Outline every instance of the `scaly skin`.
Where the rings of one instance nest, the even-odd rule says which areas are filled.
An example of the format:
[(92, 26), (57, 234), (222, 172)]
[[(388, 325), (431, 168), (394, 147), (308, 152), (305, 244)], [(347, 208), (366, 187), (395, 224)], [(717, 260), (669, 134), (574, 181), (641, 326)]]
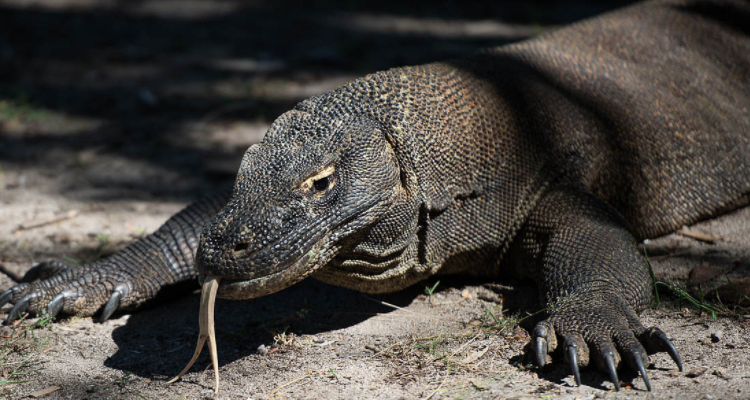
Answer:
[(195, 268), (195, 254), (199, 241), (200, 230), (226, 203), (230, 193), (221, 193), (208, 198), (201, 199), (172, 217), (155, 232), (135, 242), (116, 254), (87, 265), (70, 266), (57, 260), (40, 264), (31, 269), (24, 278), (24, 282), (11, 288), (0, 296), (0, 305), (10, 302), (15, 304), (8, 316), (8, 321), (12, 321), (26, 311), (34, 312), (46, 308), (50, 315), (65, 314), (90, 316), (102, 309), (101, 320), (107, 320), (115, 310), (132, 310), (157, 296), (158, 292), (164, 288), (195, 280), (199, 274)]
[[(637, 251), (635, 240), (655, 236), (747, 204), (750, 200), (750, 41), (743, 26), (750, 18), (750, 5), (740, 2), (669, 1), (643, 4), (574, 25), (525, 42), (487, 51), (467, 59), (389, 70), (364, 77), (334, 91), (304, 101), (274, 121), (263, 141), (245, 153), (229, 203), (203, 228), (196, 256), (196, 270), (153, 255), (174, 246), (170, 239), (144, 240), (108, 260), (32, 284), (15, 287), (0, 298), (16, 304), (10, 315), (48, 305), (50, 311), (90, 314), (104, 306), (105, 318), (118, 308), (130, 308), (153, 296), (161, 285), (204, 275), (223, 277), (218, 296), (242, 300), (279, 291), (308, 276), (365, 292), (394, 292), (435, 274), (466, 273), (493, 278), (508, 272), (535, 279), (550, 312), (532, 333), (539, 366), (547, 363), (547, 355), (560, 345), (580, 385), (579, 367), (594, 362), (619, 386), (616, 369), (619, 363), (640, 372), (650, 389), (645, 370), (649, 353), (667, 350), (681, 368), (678, 354), (661, 329), (643, 327), (635, 314), (650, 302), (651, 284), (645, 260)], [(205, 207), (202, 215), (189, 221), (194, 231), (217, 209)], [(160, 232), (185, 219), (178, 214)], [(189, 247), (182, 250), (183, 260), (189, 261)]]

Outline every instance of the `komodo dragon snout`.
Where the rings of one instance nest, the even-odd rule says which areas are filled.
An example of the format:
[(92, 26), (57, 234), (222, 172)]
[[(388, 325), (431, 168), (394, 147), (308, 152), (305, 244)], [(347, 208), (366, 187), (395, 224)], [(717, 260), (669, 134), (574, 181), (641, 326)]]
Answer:
[(267, 295), (292, 285), (326, 265), (341, 250), (337, 244), (342, 238), (371, 227), (392, 206), (402, 190), (394, 154), (377, 123), (363, 118), (352, 118), (342, 121), (332, 121), (330, 117), (312, 115), (306, 112), (290, 111), (279, 118), (270, 128), (263, 142), (249, 148), (243, 157), (230, 201), (203, 230), (197, 253), (197, 268), (202, 276), (217, 276), (223, 278), (217, 296), (222, 298), (245, 299)]

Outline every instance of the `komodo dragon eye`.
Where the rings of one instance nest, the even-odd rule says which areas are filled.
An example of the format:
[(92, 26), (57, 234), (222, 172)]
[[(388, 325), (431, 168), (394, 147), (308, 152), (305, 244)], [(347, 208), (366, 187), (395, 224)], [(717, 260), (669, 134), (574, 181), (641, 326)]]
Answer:
[(335, 176), (333, 174), (336, 168), (332, 165), (326, 167), (304, 180), (298, 187), (302, 192), (318, 196), (321, 196), (329, 192), (336, 182)]
[(330, 183), (330, 179), (328, 176), (313, 181), (313, 186), (314, 190), (318, 192), (322, 192), (328, 189)]

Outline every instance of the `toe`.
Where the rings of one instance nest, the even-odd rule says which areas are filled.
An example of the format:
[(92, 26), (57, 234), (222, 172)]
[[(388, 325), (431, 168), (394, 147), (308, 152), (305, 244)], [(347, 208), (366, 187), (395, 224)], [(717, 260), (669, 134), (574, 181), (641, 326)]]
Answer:
[(665, 333), (660, 329), (656, 327), (652, 327), (645, 330), (639, 337), (640, 340), (644, 345), (649, 354), (660, 352), (667, 352), (678, 367), (679, 371), (683, 371), (683, 365), (679, 354), (674, 346)]
[(76, 293), (69, 289), (66, 289), (61, 291), (58, 295), (51, 300), (47, 307), (47, 311), (50, 316), (54, 317), (62, 310), (66, 303), (69, 304), (73, 302), (76, 297)]
[(3, 292), (0, 296), (0, 308), (7, 303), (16, 303), (28, 293), (31, 289), (30, 284), (26, 283), (20, 283)]
[(27, 311), (29, 302), (32, 297), (32, 294), (28, 294), (20, 299), (13, 307), (10, 311), (6, 319), (5, 323), (9, 324), (22, 317)]
[(10, 302), (12, 295), (12, 291), (13, 290), (9, 289), (1, 294), (0, 295), (0, 308), (1, 308), (6, 304)]
[(537, 366), (541, 368), (547, 363), (547, 354), (554, 351), (557, 346), (557, 341), (554, 329), (550, 323), (546, 321), (543, 321), (537, 324), (533, 332), (533, 344)]
[(584, 341), (582, 336), (578, 334), (573, 334), (571, 335), (565, 335), (565, 339), (563, 345), (564, 352), (566, 360), (568, 363), (574, 376), (577, 386), (581, 386), (580, 367), (584, 367), (588, 365), (589, 359), (589, 354), (588, 347)]
[(127, 296), (130, 292), (129, 287), (125, 284), (119, 284), (115, 286), (115, 287), (109, 299), (105, 305), (100, 318), (100, 322), (103, 322), (110, 318), (113, 313), (119, 308), (122, 298)]
[(620, 390), (619, 378), (616, 369), (617, 364), (615, 360), (618, 358), (616, 352), (610, 349), (605, 351), (602, 353), (604, 367), (609, 375), (610, 379), (614, 384), (616, 392)]
[(36, 281), (48, 279), (72, 268), (70, 265), (62, 261), (56, 260), (44, 262), (35, 265), (26, 272), (21, 281), (29, 283)]
[(633, 362), (635, 365), (635, 369), (637, 369), (641, 375), (648, 390), (648, 391), (652, 391), (650, 381), (646, 372), (644, 365), (644, 360), (647, 364), (647, 355), (639, 353), (633, 353)]

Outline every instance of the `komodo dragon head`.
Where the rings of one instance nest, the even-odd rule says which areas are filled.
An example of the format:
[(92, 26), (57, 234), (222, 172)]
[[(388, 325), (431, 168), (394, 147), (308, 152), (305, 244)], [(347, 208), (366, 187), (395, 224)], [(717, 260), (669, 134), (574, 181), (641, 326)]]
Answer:
[(394, 91), (383, 92), (388, 85), (368, 85), (385, 77), (388, 73), (371, 75), (332, 92), (303, 101), (293, 110), (282, 115), (271, 125), (262, 142), (249, 148), (243, 157), (230, 201), (203, 230), (196, 256), (196, 265), (203, 281), (199, 321), (201, 333), (192, 359), (179, 375), (169, 382), (174, 382), (190, 369), (208, 340), (216, 378), (215, 391), (219, 388), (218, 368), (213, 315), (214, 298), (249, 299), (265, 295), (287, 288), (317, 271), (316, 277), (329, 283), (369, 292), (395, 291), (420, 279), (421, 275), (412, 270), (413, 263), (403, 262), (416, 253), (415, 234), (419, 212), (419, 191), (408, 139), (394, 133), (402, 129), (381, 121), (399, 113), (399, 109), (378, 113), (372, 110), (386, 109), (401, 101), (385, 101)]
[[(407, 200), (396, 155), (381, 124), (341, 106), (341, 99), (330, 94), (308, 100), (278, 118), (269, 129), (262, 142), (249, 148), (243, 157), (230, 201), (202, 231), (195, 263), (203, 281), (199, 321), (200, 334), (194, 355), (183, 371), (169, 382), (174, 382), (190, 369), (208, 339), (215, 376), (215, 392), (220, 389), (213, 314), (215, 298), (248, 299), (276, 292), (294, 284), (330, 263), (337, 256), (347, 256), (346, 251), (382, 248), (383, 243), (368, 243), (368, 238), (386, 238), (386, 248), (401, 227), (388, 221), (393, 217), (407, 224), (408, 218), (401, 218), (406, 207), (393, 207)], [(346, 285), (346, 277), (358, 273), (343, 271), (343, 280), (335, 283)], [(384, 219), (386, 228), (377, 229)]]
[[(284, 114), (272, 124), (262, 142), (249, 148), (243, 157), (231, 200), (202, 232), (197, 257), (197, 266), (201, 274), (222, 278), (217, 297), (233, 299), (247, 299), (266, 295), (293, 285), (327, 264), (337, 255), (341, 257), (344, 239), (353, 236), (366, 242), (368, 235), (359, 233), (372, 230), (390, 209), (405, 198), (396, 156), (380, 124), (371, 119), (342, 112), (331, 112), (330, 108), (318, 106), (308, 112), (303, 105)], [(401, 227), (390, 225), (389, 232), (398, 231)], [(367, 243), (359, 243), (357, 248), (367, 247)]]

